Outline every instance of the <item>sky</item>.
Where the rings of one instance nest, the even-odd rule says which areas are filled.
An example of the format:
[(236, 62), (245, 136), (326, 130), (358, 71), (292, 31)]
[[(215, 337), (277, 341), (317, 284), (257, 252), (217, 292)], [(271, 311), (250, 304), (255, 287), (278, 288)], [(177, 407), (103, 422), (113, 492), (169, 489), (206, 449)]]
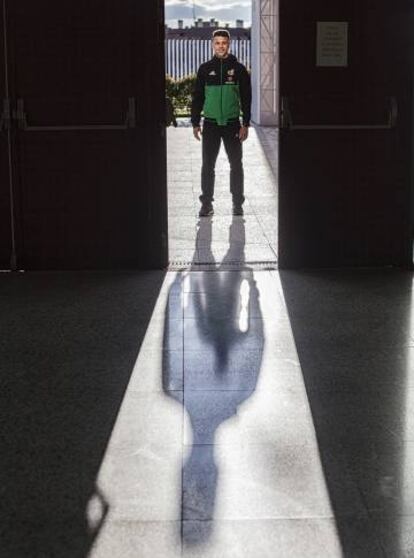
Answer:
[[(245, 26), (250, 25), (251, 19), (251, 0), (195, 0), (195, 12), (196, 18), (208, 19), (213, 18), (217, 19), (221, 24), (228, 23), (233, 26), (236, 19), (241, 19), (245, 21)], [(177, 19), (183, 19), (185, 25), (191, 25), (193, 21), (193, 4), (192, 0), (165, 0), (165, 12), (166, 22), (172, 27), (177, 27)]]

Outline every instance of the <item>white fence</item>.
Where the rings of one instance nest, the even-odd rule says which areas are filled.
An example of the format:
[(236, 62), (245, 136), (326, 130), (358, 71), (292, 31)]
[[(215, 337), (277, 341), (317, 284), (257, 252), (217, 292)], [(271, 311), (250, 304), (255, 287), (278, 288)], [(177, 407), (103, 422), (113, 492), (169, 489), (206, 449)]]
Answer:
[[(165, 42), (166, 73), (175, 79), (178, 79), (197, 72), (199, 65), (212, 57), (212, 49), (210, 40), (191, 39), (167, 39)], [(231, 51), (238, 59), (243, 64), (250, 70), (251, 64), (251, 44), (249, 39), (242, 39), (238, 40), (233, 40), (231, 44)]]

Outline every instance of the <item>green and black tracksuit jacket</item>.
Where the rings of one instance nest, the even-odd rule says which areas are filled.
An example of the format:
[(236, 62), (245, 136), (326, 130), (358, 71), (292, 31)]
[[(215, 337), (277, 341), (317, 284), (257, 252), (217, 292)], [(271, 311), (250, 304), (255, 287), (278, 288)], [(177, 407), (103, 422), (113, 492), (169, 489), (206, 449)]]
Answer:
[(202, 114), (207, 121), (216, 122), (220, 127), (237, 120), (242, 116), (243, 125), (248, 126), (250, 122), (251, 112), (251, 84), (250, 77), (244, 65), (240, 63), (234, 55), (230, 54), (225, 58), (220, 58), (215, 56), (209, 61), (201, 65), (198, 71), (192, 98), (191, 119), (193, 127), (199, 127)]

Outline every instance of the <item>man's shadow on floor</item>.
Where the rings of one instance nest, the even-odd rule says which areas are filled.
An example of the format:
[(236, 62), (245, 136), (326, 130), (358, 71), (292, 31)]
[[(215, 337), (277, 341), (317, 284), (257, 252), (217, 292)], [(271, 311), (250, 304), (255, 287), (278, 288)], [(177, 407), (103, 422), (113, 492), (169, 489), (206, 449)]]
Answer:
[[(222, 261), (211, 265), (214, 260), (211, 246), (213, 227), (213, 218), (200, 219), (196, 249), (201, 247), (208, 257), (209, 265), (214, 271), (196, 271), (196, 265), (182, 278), (178, 274), (170, 292), (177, 293), (180, 281), (183, 300), (184, 336), (183, 391), (171, 391), (172, 377), (177, 378), (177, 372), (173, 367), (169, 351), (164, 351), (163, 372), (163, 390), (184, 405), (191, 427), (185, 433), (185, 444), (188, 450), (188, 455), (183, 465), (182, 478), (182, 540), (188, 546), (197, 545), (209, 540), (212, 532), (217, 500), (217, 489), (220, 472), (215, 459), (218, 429), (223, 423), (238, 413), (238, 409), (255, 391), (261, 366), (264, 338), (259, 294), (252, 270), (245, 265), (245, 220), (236, 216), (230, 225), (228, 250)], [(168, 311), (165, 319), (164, 346), (168, 346), (170, 316)]]

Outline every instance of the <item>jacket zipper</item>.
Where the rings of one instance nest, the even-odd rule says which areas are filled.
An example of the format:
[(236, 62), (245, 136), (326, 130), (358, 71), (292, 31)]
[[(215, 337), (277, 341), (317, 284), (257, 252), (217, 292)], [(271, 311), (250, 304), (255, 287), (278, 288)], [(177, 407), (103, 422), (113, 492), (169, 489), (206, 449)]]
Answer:
[(220, 81), (221, 83), (220, 88), (220, 92), (221, 100), (220, 98), (221, 112), (221, 119), (220, 124), (222, 124), (223, 120), (223, 61), (224, 60), (220, 59), (221, 66), (220, 77)]

